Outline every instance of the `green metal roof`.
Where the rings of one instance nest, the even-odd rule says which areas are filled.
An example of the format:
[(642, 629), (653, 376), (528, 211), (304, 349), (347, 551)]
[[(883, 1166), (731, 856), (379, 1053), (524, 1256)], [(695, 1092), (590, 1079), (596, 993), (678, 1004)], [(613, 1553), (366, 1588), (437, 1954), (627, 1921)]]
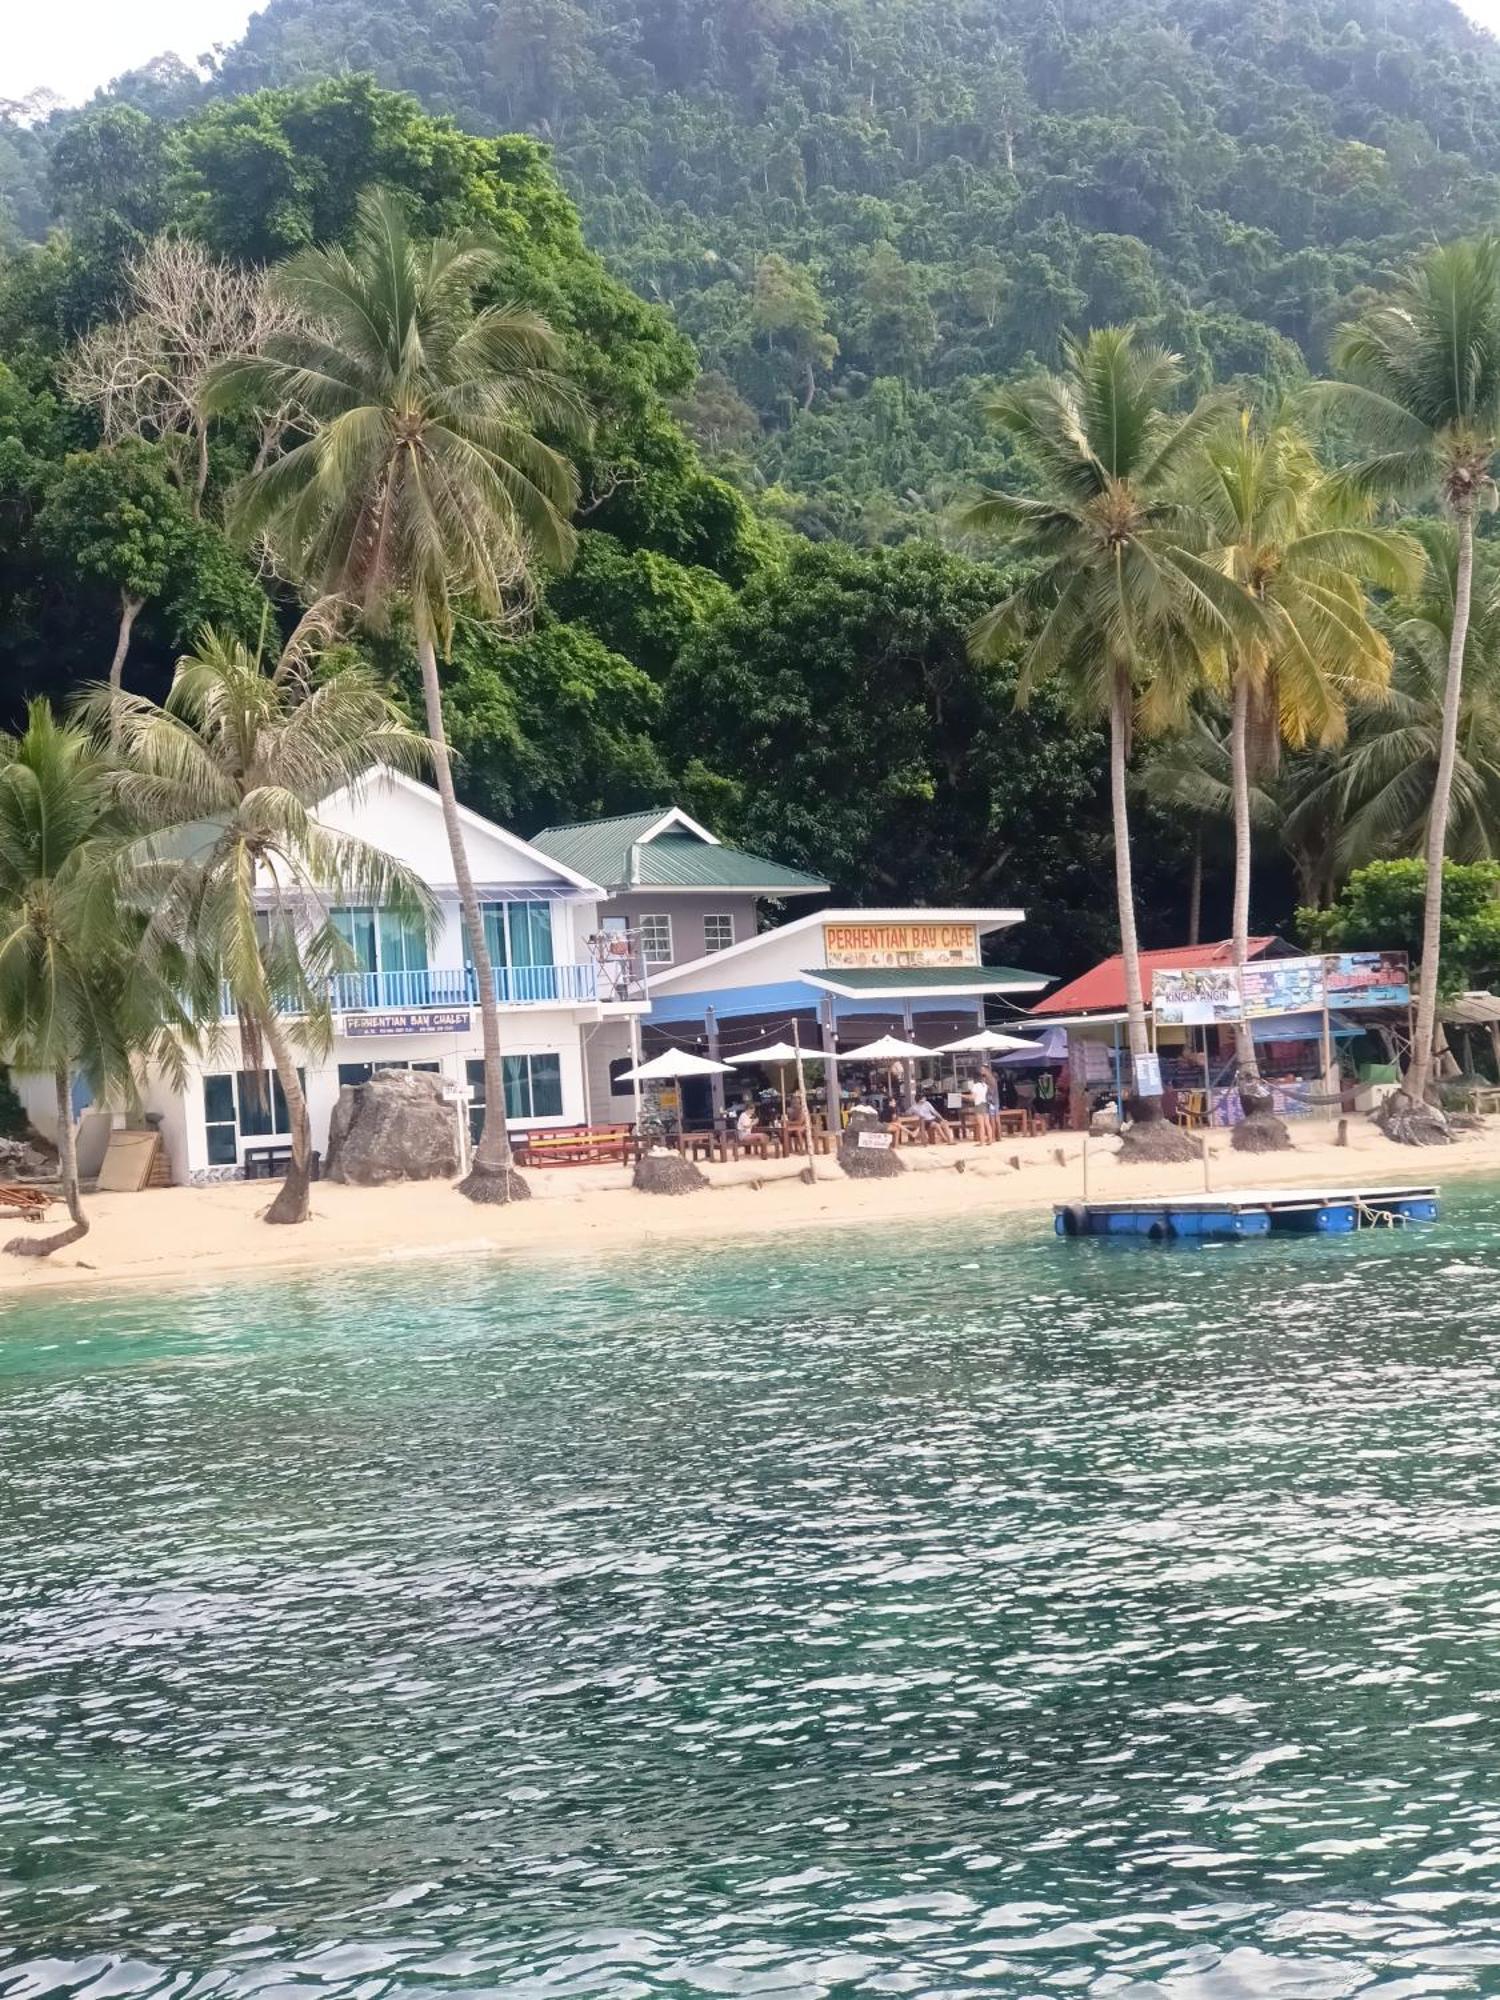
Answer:
[(1039, 990), (1049, 983), (1047, 976), (1007, 966), (974, 966), (906, 967), (817, 968), (808, 970), (803, 976), (852, 994), (950, 991), (983, 992), (1023, 989)]
[(830, 886), (819, 878), (723, 843), (711, 843), (682, 825), (670, 826), (651, 839), (645, 838), (673, 809), (663, 806), (653, 811), (544, 829), (532, 837), (530, 845), (612, 892), (657, 888), (743, 891), (770, 895), (821, 892)]

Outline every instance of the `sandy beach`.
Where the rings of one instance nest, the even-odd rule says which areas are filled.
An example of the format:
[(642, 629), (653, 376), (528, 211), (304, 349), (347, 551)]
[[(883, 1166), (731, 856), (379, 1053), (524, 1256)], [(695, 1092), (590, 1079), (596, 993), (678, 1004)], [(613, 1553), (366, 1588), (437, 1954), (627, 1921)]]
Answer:
[[(479, 1249), (500, 1256), (572, 1256), (624, 1252), (668, 1243), (779, 1236), (791, 1229), (852, 1228), (986, 1219), (1035, 1212), (1038, 1227), (1050, 1226), (1050, 1205), (1083, 1195), (1082, 1139), (1068, 1134), (979, 1147), (911, 1148), (901, 1153), (909, 1171), (890, 1180), (850, 1181), (823, 1159), (815, 1186), (800, 1179), (797, 1162), (712, 1166), (709, 1190), (676, 1199), (639, 1195), (623, 1169), (585, 1168), (533, 1172), (534, 1200), (507, 1210), (474, 1207), (441, 1182), (362, 1190), (322, 1182), (313, 1189), (313, 1219), (305, 1226), (275, 1229), (260, 1219), (271, 1195), (265, 1182), (88, 1197), (91, 1234), (46, 1260), (0, 1256), (0, 1291), (12, 1297), (54, 1287), (106, 1287), (198, 1281), (250, 1270), (376, 1266)], [(1351, 1121), (1347, 1148), (1337, 1147), (1332, 1125), (1299, 1130), (1295, 1152), (1261, 1160), (1232, 1153), (1227, 1132), (1211, 1136), (1209, 1177), (1212, 1188), (1453, 1180), (1457, 1176), (1500, 1172), (1500, 1121), (1446, 1149), (1410, 1150), (1394, 1146), (1364, 1121)], [(1202, 1167), (1121, 1167), (1113, 1140), (1093, 1139), (1088, 1148), (1089, 1186), (1095, 1196), (1195, 1192), (1205, 1184)]]

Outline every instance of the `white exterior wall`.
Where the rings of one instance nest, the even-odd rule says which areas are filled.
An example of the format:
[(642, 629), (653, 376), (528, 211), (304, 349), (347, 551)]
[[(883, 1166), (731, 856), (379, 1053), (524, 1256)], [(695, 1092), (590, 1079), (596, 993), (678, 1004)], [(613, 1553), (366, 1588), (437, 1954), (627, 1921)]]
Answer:
[[(326, 800), (317, 817), (330, 828), (356, 835), (406, 863), (431, 887), (439, 903), (439, 920), (428, 944), (428, 967), (435, 973), (458, 970), (465, 963), (461, 917), (439, 799), (428, 787), (379, 772), (361, 787)], [(560, 966), (590, 964), (586, 939), (599, 928), (599, 892), (521, 840), (471, 813), (463, 813), (465, 842), (477, 890), (485, 902), (546, 898), (551, 904), (553, 961)], [(504, 1004), (500, 1010), (502, 1051), (507, 1055), (553, 1055), (559, 1059), (561, 1111), (510, 1121), (513, 1131), (612, 1119), (606, 1079), (601, 1103), (591, 1108), (585, 1080), (585, 1038), (595, 1032), (621, 1054), (629, 1049), (629, 1022), (620, 1003), (595, 1004), (593, 981), (586, 982), (589, 999), (560, 1004)], [(329, 1122), (339, 1094), (339, 1064), (437, 1063), (447, 1085), (466, 1087), (468, 1062), (483, 1057), (478, 1006), (470, 1006), (468, 1030), (351, 1036), (338, 1033), (326, 1058), (309, 1062), (301, 1051), (314, 1147), (326, 1152)], [(143, 1087), (144, 1111), (159, 1116), (174, 1181), (187, 1184), (236, 1176), (240, 1167), (209, 1163), (202, 1078), (243, 1068), (237, 1027), (226, 1020), (211, 1051), (189, 1061), (184, 1087), (176, 1090), (159, 1071), (150, 1074)], [(13, 1080), (31, 1122), (41, 1134), (56, 1140), (55, 1086), (49, 1077), (16, 1075)], [(247, 1140), (237, 1135), (237, 1154), (273, 1142), (268, 1138)]]
[(11, 1071), (11, 1081), (31, 1125), (37, 1133), (55, 1145), (57, 1141), (56, 1087), (54, 1077), (45, 1074)]
[[(468, 1062), (483, 1058), (477, 1010), (468, 1033), (337, 1036), (327, 1057), (313, 1062), (298, 1050), (299, 1065), (303, 1068), (314, 1149), (326, 1153), (330, 1120), (339, 1095), (338, 1069), (341, 1064), (438, 1063), (446, 1087), (466, 1087)], [(203, 1076), (236, 1071), (242, 1067), (238, 1033), (230, 1030), (214, 1056), (193, 1063), (184, 1093), (175, 1093), (158, 1077), (147, 1095), (147, 1109), (161, 1112), (174, 1181), (195, 1183), (236, 1177), (239, 1168), (209, 1163), (203, 1089)], [(586, 1122), (583, 1060), (577, 1016), (561, 1009), (502, 1009), (502, 1051), (508, 1056), (555, 1055), (559, 1060), (562, 1106), (560, 1114), (509, 1120), (512, 1132)], [(241, 1161), (246, 1148), (267, 1147), (270, 1138), (238, 1141)]]

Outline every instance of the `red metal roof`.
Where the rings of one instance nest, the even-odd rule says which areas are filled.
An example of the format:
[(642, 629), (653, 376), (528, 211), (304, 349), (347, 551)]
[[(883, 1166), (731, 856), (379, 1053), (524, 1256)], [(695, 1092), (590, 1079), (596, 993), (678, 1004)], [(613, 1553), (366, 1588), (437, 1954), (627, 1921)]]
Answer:
[[(1030, 1012), (1038, 1016), (1099, 1011), (1118, 1011), (1126, 1006), (1123, 956), (1117, 952), (1037, 1004)], [(1150, 1004), (1151, 973), (1154, 967), (1186, 967), (1233, 962), (1233, 947), (1231, 939), (1213, 943), (1148, 950), (1139, 954), (1148, 1008)], [(1252, 937), (1247, 940), (1248, 955), (1254, 959), (1281, 942), (1273, 935)]]

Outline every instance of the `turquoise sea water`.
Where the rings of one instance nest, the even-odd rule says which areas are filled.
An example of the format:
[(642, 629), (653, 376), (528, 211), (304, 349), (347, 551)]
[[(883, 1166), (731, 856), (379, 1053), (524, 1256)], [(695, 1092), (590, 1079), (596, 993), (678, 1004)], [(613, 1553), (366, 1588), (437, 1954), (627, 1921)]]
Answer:
[(1500, 1190), (1461, 1191), (1438, 1228), (1404, 1237), (1187, 1249), (1055, 1243), (1037, 1223), (802, 1240), (609, 1262), (387, 1273), (9, 1309), (0, 1315), (0, 1994), (506, 1995), (1099, 1995), (1121, 2000), (1500, 1992)]

